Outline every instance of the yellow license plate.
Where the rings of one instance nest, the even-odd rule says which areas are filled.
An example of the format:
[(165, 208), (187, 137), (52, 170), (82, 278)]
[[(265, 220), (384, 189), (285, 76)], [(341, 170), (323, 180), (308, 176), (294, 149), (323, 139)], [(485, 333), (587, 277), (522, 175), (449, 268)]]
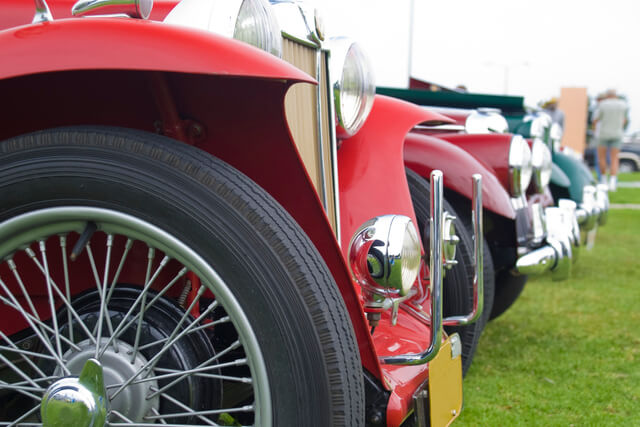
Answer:
[(453, 334), (442, 345), (437, 355), (429, 364), (428, 394), (429, 398), (429, 408), (431, 423), (431, 427), (449, 426), (460, 414), (463, 400), (462, 381), (461, 346), (461, 342), (458, 334)]

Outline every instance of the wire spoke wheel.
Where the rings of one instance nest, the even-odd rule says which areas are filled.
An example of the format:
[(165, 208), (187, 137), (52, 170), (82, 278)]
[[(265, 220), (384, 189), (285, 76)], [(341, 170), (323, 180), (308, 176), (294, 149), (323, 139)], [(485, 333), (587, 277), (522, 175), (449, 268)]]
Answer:
[(160, 136), (134, 130), (102, 127), (51, 129), (0, 142), (0, 282), (0, 425), (26, 424), (91, 425), (181, 425), (302, 426), (361, 426), (364, 418), (364, 391), (358, 347), (346, 306), (327, 267), (313, 244), (289, 214), (266, 192), (238, 170), (203, 151)]
[[(184, 244), (151, 224), (121, 213), (100, 208), (58, 207), (31, 212), (0, 224), (0, 251), (5, 260), (0, 268), (0, 301), (10, 308), (5, 316), (10, 321), (0, 334), (0, 397), (11, 404), (0, 410), (3, 425), (14, 423), (41, 423), (41, 403), (46, 390), (64, 377), (77, 377), (91, 357), (100, 362), (103, 372), (108, 410), (107, 419), (111, 425), (130, 424), (217, 425), (228, 419), (247, 421), (247, 425), (260, 424), (260, 417), (271, 410), (268, 396), (261, 387), (266, 377), (264, 362), (251, 328), (227, 286), (210, 266)], [(119, 280), (122, 272), (143, 261), (145, 276), (140, 286), (123, 285)], [(139, 254), (146, 254), (146, 260), (141, 260)]]

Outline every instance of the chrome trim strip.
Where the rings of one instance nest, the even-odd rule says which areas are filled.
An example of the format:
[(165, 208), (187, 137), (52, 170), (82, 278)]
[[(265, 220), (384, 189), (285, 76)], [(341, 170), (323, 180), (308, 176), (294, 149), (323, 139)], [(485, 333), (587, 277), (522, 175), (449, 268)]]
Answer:
[(443, 175), (441, 171), (435, 169), (430, 175), (430, 213), (431, 217), (430, 226), (430, 270), (431, 306), (431, 321), (430, 326), (431, 338), (429, 346), (423, 353), (384, 357), (380, 358), (382, 363), (398, 365), (417, 365), (427, 363), (436, 356), (441, 346), (443, 333), (442, 328), (443, 324), (442, 311), (443, 255), (443, 235), (442, 231), (443, 215)]
[(325, 178), (326, 168), (323, 149), (324, 141), (322, 114), (322, 87), (320, 83), (321, 79), (321, 71), (322, 51), (318, 49), (316, 51), (316, 74), (315, 78), (318, 83), (316, 86), (316, 94), (317, 98), (316, 107), (316, 113), (317, 117), (316, 121), (318, 136), (318, 140), (317, 151), (319, 159), (319, 165), (321, 179), (320, 180), (322, 197), (322, 201), (325, 211), (328, 215), (329, 203)]
[(444, 131), (454, 131), (461, 132), (465, 130), (465, 128), (463, 125), (453, 124), (431, 125), (433, 126), (419, 124), (419, 125), (415, 126), (415, 129), (421, 130)]
[(35, 14), (32, 21), (32, 24), (53, 21), (53, 17), (45, 0), (35, 0)]
[(474, 298), (472, 311), (466, 315), (448, 317), (443, 319), (443, 326), (462, 326), (474, 323), (479, 319), (483, 311), (484, 297), (484, 292), (483, 237), (482, 216), (483, 212), (482, 195), (482, 178), (481, 174), (474, 174), (472, 177), (472, 216), (474, 237), (474, 269), (473, 290)]
[(329, 62), (331, 54), (329, 50), (322, 49), (322, 52), (326, 52), (326, 79), (328, 99), (328, 111), (330, 135), (329, 134), (330, 141), (329, 141), (331, 149), (334, 200), (336, 223), (336, 236), (338, 244), (341, 246), (341, 224), (340, 207), (338, 167), (337, 148), (337, 140), (336, 129), (337, 123), (336, 119), (334, 98), (332, 88)]
[(78, 0), (73, 6), (71, 11), (73, 16), (98, 15), (107, 15), (123, 13), (134, 18), (147, 19), (149, 16), (153, 7), (153, 0)]

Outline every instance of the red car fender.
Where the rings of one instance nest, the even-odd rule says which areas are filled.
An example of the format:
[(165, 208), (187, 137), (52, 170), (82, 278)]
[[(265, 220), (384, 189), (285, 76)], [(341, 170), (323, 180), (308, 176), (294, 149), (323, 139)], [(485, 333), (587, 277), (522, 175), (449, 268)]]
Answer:
[(230, 76), (242, 76), (311, 82), (315, 81), (309, 75), (263, 51), (241, 42), (211, 33), (150, 21), (129, 19), (93, 18), (89, 19), (66, 19), (18, 27), (0, 31), (0, 49), (5, 59), (0, 70), (0, 79), (56, 71), (105, 69), (163, 71), (200, 74), (216, 74)]
[(284, 111), (284, 98), (289, 87), (296, 82), (315, 82), (307, 74), (271, 55), (243, 43), (207, 33), (147, 21), (124, 19), (93, 18), (61, 20), (0, 31), (0, 49), (8, 60), (0, 72), (0, 91), (10, 102), (0, 104), (3, 125), (0, 129), (0, 141), (24, 133), (62, 126), (103, 125), (155, 132), (154, 124), (162, 117), (153, 84), (155, 76), (165, 81), (171, 105), (180, 116), (196, 123), (203, 133), (193, 144), (203, 151), (220, 158), (247, 175), (268, 192), (293, 216), (318, 249), (338, 286), (351, 317), (364, 367), (381, 379), (381, 372), (357, 293), (330, 225), (291, 136)]
[(511, 140), (513, 136), (512, 134), (442, 134), (436, 136), (450, 142), (470, 153), (475, 157), (489, 166), (495, 171), (496, 175), (506, 190), (510, 187), (509, 178), (509, 167), (508, 159)]
[[(415, 125), (425, 122), (451, 122), (448, 118), (403, 101), (378, 95), (375, 99), (373, 108), (364, 126), (355, 136), (343, 141), (338, 151), (338, 160), (342, 241), (342, 252), (347, 255), (351, 237), (364, 222), (376, 216), (388, 214), (400, 214), (410, 217), (417, 224), (408, 188), (403, 159), (403, 148), (405, 136)], [(388, 312), (383, 313), (383, 321), (377, 326), (373, 339), (376, 350), (382, 355), (413, 353), (426, 349), (430, 338), (428, 327), (400, 309), (397, 326), (391, 326)], [(383, 385), (392, 391), (387, 408), (387, 426), (398, 427), (411, 410), (413, 393), (428, 377), (428, 364), (413, 366), (382, 365)]]
[(409, 192), (404, 168), (403, 155), (404, 138), (411, 128), (420, 123), (429, 122), (451, 123), (451, 120), (446, 117), (403, 101), (381, 95), (377, 95), (371, 112), (364, 126), (355, 136), (343, 141), (338, 151), (338, 165), (339, 173), (342, 245), (343, 253), (347, 255), (350, 239), (357, 229), (366, 221), (374, 217), (391, 213), (405, 215), (411, 218), (417, 224)]
[(404, 157), (407, 167), (424, 177), (428, 177), (432, 170), (439, 169), (444, 172), (444, 186), (471, 200), (471, 174), (479, 173), (483, 176), (482, 189), (483, 205), (485, 209), (507, 218), (514, 219), (515, 215), (509, 195), (498, 178), (494, 169), (480, 161), (463, 148), (448, 142), (442, 138), (416, 133), (410, 133), (405, 140)]

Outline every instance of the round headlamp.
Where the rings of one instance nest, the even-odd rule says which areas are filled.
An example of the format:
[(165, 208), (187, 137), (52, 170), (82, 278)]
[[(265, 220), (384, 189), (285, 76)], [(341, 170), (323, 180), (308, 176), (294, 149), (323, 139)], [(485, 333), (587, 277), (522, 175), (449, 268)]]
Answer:
[(329, 70), (335, 105), (337, 137), (346, 138), (354, 135), (362, 126), (366, 120), (373, 105), (375, 93), (375, 80), (373, 70), (365, 53), (359, 45), (347, 37), (330, 38), (325, 45), (330, 51)]
[(474, 110), (467, 118), (465, 122), (465, 131), (470, 134), (504, 133), (508, 132), (508, 121), (500, 114), (500, 110), (487, 108), (481, 108), (483, 109)]
[(550, 130), (550, 140), (554, 151), (560, 151), (561, 143), (563, 135), (563, 129), (561, 125), (557, 123), (552, 123)]
[(167, 16), (163, 22), (205, 30), (245, 42), (273, 54), (278, 57), (282, 57), (282, 38), (280, 29), (269, 4), (264, 0), (181, 0)]
[(545, 139), (546, 133), (551, 121), (547, 114), (538, 114), (530, 120), (530, 125), (529, 136), (532, 138), (538, 138)]
[(549, 183), (552, 171), (552, 156), (550, 151), (546, 144), (541, 139), (537, 138), (533, 140), (531, 151), (531, 160), (533, 172), (533, 181), (535, 188), (538, 193), (543, 193), (545, 188)]
[(356, 281), (370, 292), (386, 297), (398, 297), (407, 295), (415, 282), (420, 268), (421, 254), (420, 242), (415, 226), (410, 218), (400, 215), (385, 215), (368, 221), (358, 229), (351, 240), (349, 248), (349, 266)]
[(530, 182), (532, 175), (531, 150), (525, 139), (520, 135), (514, 135), (511, 140), (509, 151), (509, 156), (510, 188), (511, 196), (516, 197), (525, 194)]

